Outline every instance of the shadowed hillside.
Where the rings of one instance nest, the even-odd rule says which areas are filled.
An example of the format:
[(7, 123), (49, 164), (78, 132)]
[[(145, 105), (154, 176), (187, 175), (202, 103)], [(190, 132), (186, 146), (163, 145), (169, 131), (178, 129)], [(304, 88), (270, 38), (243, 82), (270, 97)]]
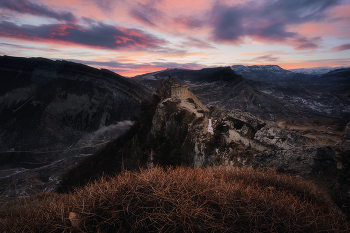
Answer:
[(55, 61), (42, 58), (24, 58), (5, 56), (0, 56), (0, 191), (7, 194), (2, 196), (10, 199), (27, 196), (34, 193), (51, 190), (58, 182), (59, 175), (66, 169), (102, 147), (108, 142), (129, 129), (132, 116), (139, 114), (140, 110), (139, 105), (143, 100), (151, 98), (149, 90), (143, 86), (108, 70), (98, 69), (81, 64), (59, 60)]
[(120, 121), (128, 120), (139, 112), (139, 102), (150, 97), (149, 92), (142, 86), (108, 70), (101, 70), (84, 65), (65, 61), (54, 61), (42, 58), (24, 58), (1, 56), (0, 61), (0, 139), (0, 150), (30, 150), (48, 147), (52, 149), (56, 149), (64, 145), (69, 146), (78, 140), (83, 132), (93, 132), (104, 126), (115, 124)]

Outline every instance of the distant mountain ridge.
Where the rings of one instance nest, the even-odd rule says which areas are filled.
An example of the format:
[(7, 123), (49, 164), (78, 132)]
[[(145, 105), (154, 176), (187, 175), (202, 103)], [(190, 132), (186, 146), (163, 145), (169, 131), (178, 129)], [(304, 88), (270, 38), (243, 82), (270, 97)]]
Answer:
[(333, 84), (350, 84), (350, 68), (343, 68), (339, 69), (335, 69), (324, 74), (316, 77), (312, 79), (313, 82), (317, 82)]
[(299, 73), (313, 75), (322, 75), (337, 69), (350, 68), (348, 67), (316, 67), (312, 68), (305, 68), (289, 69), (289, 71), (291, 71), (295, 73)]
[(229, 67), (219, 67), (215, 68), (209, 68), (198, 70), (187, 70), (179, 69), (165, 70), (138, 76), (134, 77), (134, 80), (139, 82), (154, 90), (159, 87), (162, 79), (166, 79), (170, 76), (174, 78), (181, 83), (189, 85), (189, 90), (193, 92), (204, 105), (211, 106), (217, 105), (224, 108), (249, 112), (266, 118), (270, 118), (270, 114), (277, 114), (280, 112), (285, 112), (284, 106), (276, 99), (270, 97), (270, 95), (263, 93), (251, 86), (248, 81)]
[(230, 67), (238, 73), (251, 70), (258, 71), (263, 71), (280, 72), (284, 72), (286, 71), (277, 65), (254, 65), (250, 66), (238, 65), (234, 65)]
[(131, 79), (141, 83), (154, 90), (160, 87), (160, 83), (159, 80), (163, 80), (168, 78), (170, 76), (176, 79), (178, 82), (183, 83), (201, 84), (205, 83), (222, 82), (228, 83), (233, 81), (234, 82), (239, 82), (244, 80), (240, 75), (238, 75), (227, 67), (218, 67), (214, 68), (206, 68), (199, 70), (180, 69), (178, 68), (168, 69), (160, 71), (145, 74), (136, 76)]
[(350, 76), (346, 74), (347, 69), (332, 72), (319, 76), (299, 74), (283, 69), (277, 65), (257, 66), (245, 66), (238, 65), (230, 67), (224, 67), (210, 68), (198, 70), (174, 69), (169, 69), (137, 76), (132, 79), (139, 82), (154, 90), (158, 88), (162, 80), (171, 76), (178, 80), (180, 83), (188, 85), (190, 90), (197, 96), (202, 103), (208, 106), (212, 106), (217, 105), (227, 109), (244, 111), (261, 117), (265, 119), (277, 119), (290, 118), (303, 116), (306, 121), (322, 117), (336, 119), (346, 119), (350, 112), (349, 95), (350, 86), (347, 84)]
[(283, 69), (277, 65), (254, 65), (250, 66), (238, 65), (234, 65), (230, 67), (234, 72), (242, 76), (247, 79), (255, 81), (274, 82), (294, 82), (303, 81), (308, 82), (313, 77), (312, 75), (295, 73), (291, 71)]

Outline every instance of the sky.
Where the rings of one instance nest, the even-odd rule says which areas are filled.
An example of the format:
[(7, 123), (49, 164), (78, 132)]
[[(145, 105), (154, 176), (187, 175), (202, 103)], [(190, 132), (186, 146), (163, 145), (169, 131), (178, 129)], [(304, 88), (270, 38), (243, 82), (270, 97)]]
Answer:
[(236, 65), (278, 65), (285, 69), (304, 68), (327, 66), (331, 67), (350, 66), (350, 0), (173, 0), (0, 0), (0, 55), (24, 57), (43, 57), (55, 60), (68, 60), (99, 68), (109, 69), (117, 73), (128, 77), (169, 68), (201, 69), (201, 68)]

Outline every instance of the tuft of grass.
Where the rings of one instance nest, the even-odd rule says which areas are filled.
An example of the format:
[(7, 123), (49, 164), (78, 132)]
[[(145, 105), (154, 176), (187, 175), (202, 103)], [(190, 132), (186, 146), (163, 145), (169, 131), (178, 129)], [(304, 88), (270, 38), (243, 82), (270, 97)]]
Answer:
[(178, 232), (348, 232), (350, 228), (344, 217), (333, 210), (333, 204), (328, 201), (323, 192), (311, 183), (285, 174), (278, 174), (274, 171), (264, 171), (230, 167), (217, 167), (204, 169), (179, 167), (175, 168), (162, 168), (158, 167), (142, 169), (138, 172), (123, 171), (115, 177), (103, 178), (82, 188), (76, 189), (74, 193), (68, 194), (41, 194), (3, 206), (0, 212), (0, 228), (4, 232)]

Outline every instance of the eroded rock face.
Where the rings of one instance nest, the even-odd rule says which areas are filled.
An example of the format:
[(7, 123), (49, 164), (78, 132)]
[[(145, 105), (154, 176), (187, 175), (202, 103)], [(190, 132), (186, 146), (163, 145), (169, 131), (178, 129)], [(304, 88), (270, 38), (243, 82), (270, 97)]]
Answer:
[(277, 149), (289, 149), (302, 146), (306, 144), (306, 139), (300, 135), (297, 134), (293, 132), (283, 129), (275, 124), (271, 122), (269, 122), (255, 134), (254, 139), (262, 144), (271, 148), (275, 147)]
[(239, 112), (227, 110), (216, 107), (209, 113), (200, 114), (195, 108), (188, 108), (192, 104), (186, 101), (173, 98), (169, 98), (164, 100), (159, 104), (152, 122), (154, 135), (159, 134), (163, 135), (170, 140), (177, 140), (180, 134), (177, 122), (174, 117), (183, 109), (191, 113), (195, 114), (193, 121), (188, 124), (188, 131), (186, 136), (186, 140), (191, 142), (187, 152), (191, 156), (190, 160), (193, 166), (200, 167), (215, 164), (250, 165), (254, 154), (265, 151), (288, 149), (305, 145), (306, 141), (304, 137), (282, 128), (272, 122), (267, 122), (246, 112)]
[(264, 121), (257, 117), (245, 112), (240, 112), (225, 110), (217, 107), (211, 115), (218, 121), (224, 121), (228, 127), (228, 134), (224, 135), (227, 143), (234, 142), (239, 142), (243, 144), (248, 147), (251, 147), (259, 151), (269, 150), (288, 149), (295, 147), (299, 147), (306, 144), (306, 139), (302, 136), (290, 131), (283, 129), (274, 123), (272, 122)]
[(335, 174), (337, 169), (336, 162), (335, 151), (332, 146), (305, 146), (301, 147), (298, 147), (286, 150), (268, 151), (255, 155), (252, 161), (252, 168), (269, 168), (300, 175), (320, 175)]

